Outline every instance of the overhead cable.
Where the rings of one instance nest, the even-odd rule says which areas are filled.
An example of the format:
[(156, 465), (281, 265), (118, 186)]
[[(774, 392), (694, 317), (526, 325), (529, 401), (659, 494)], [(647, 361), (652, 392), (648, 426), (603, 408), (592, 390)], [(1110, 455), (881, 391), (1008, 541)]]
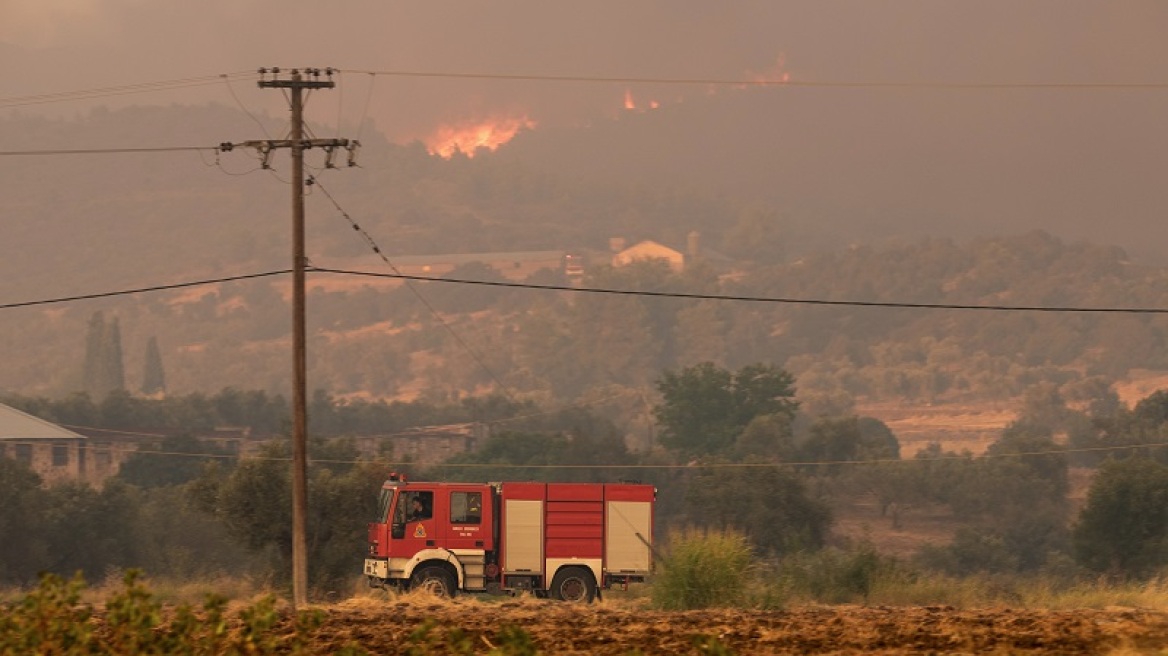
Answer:
[(410, 70), (378, 70), (340, 69), (345, 72), (408, 78), (455, 79), (581, 83), (761, 87), (882, 89), (988, 90), (1168, 90), (1168, 82), (954, 82), (908, 81), (816, 80), (751, 78), (601, 76), (529, 74), (522, 73), (450, 72)]
[[(953, 310), (1016, 312), (1086, 313), (1103, 314), (1168, 314), (1168, 308), (1127, 307), (1025, 306), (951, 304), (867, 301), (709, 294), (634, 290), (509, 282), (473, 280), (363, 271), (357, 271), (310, 266), (307, 272), (343, 275), (467, 285), (476, 285), (548, 291), (739, 302), (904, 309)], [(44, 305), (97, 298), (128, 295), (231, 281), (280, 275), (291, 273), (289, 269), (235, 276), (88, 294), (0, 304), (0, 310), (38, 305)]]
[(264, 272), (167, 284), (121, 290), (78, 295), (19, 302), (0, 304), (0, 310), (86, 300), (169, 290), (213, 284), (291, 274), (291, 268)]
[[(517, 402), (510, 389), (486, 362), (484, 358), (462, 338), (415, 286), (406, 281), (406, 285), (432, 316), (444, 329), (472, 358), (476, 363), (496, 384), (510, 402)], [(333, 205), (354, 231), (358, 232), (369, 247), (396, 275), (401, 276), (400, 271), (384, 253), (371, 235), (358, 224), (339, 204), (336, 200), (319, 182), (315, 177), (309, 177), (308, 185), (315, 185)]]
[(256, 75), (254, 71), (242, 71), (238, 72), (150, 82), (51, 93), (5, 97), (0, 97), (0, 108), (95, 99), (114, 96), (175, 90), (192, 87), (218, 84), (226, 78)]
[(959, 310), (1029, 312), (1092, 313), (1168, 314), (1168, 308), (1075, 307), (1071, 306), (1023, 306), (895, 302), (815, 299), (809, 298), (775, 297), (691, 293), (616, 289), (499, 281), (486, 281), (413, 275), (335, 269), (323, 267), (311, 267), (311, 271), (323, 273), (457, 284), (582, 293), (744, 302), (880, 308)]
[[(851, 466), (926, 463), (957, 461), (996, 460), (1043, 456), (1122, 451), (1168, 447), (1168, 442), (1087, 447), (974, 455), (967, 453), (947, 453), (935, 456), (904, 458), (886, 458), (862, 460), (796, 461), (768, 462), (697, 462), (666, 464), (627, 463), (615, 464), (527, 464), (491, 462), (487, 463), (437, 463), (426, 468), (473, 469), (525, 469), (558, 470), (595, 469), (654, 470), (776, 469), (840, 466)], [(252, 455), (137, 449), (126, 453), (154, 456), (167, 456), (243, 460), (290, 462), (291, 456)], [(347, 465), (368, 464), (391, 467), (419, 467), (418, 462), (374, 459), (319, 459), (309, 457), (310, 463)], [(33, 446), (41, 442), (25, 440), (9, 440), (8, 444)]]
[(114, 154), (137, 153), (182, 152), (199, 151), (219, 151), (223, 146), (162, 146), (158, 147), (101, 148), (83, 149), (54, 149), (7, 151), (0, 151), (0, 156), (35, 156), (68, 155)]
[[(917, 80), (804, 79), (756, 77), (750, 78), (576, 75), (525, 73), (501, 73), (466, 71), (434, 71), (399, 69), (338, 69), (338, 72), (402, 78), (466, 80), (520, 81), (562, 83), (674, 85), (703, 86), (874, 89), (971, 90), (1085, 90), (1108, 91), (1156, 91), (1168, 89), (1168, 82), (1153, 81), (1109, 82), (1037, 82), (1031, 81), (1009, 82), (952, 82)], [(160, 92), (221, 83), (225, 79), (255, 76), (255, 71), (236, 72), (51, 93), (0, 97), (0, 108), (89, 100), (122, 95)]]

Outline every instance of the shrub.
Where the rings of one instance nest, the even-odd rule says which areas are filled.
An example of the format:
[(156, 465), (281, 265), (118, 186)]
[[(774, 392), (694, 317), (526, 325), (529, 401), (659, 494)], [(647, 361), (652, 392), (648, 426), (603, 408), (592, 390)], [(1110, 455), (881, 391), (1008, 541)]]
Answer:
[(680, 610), (741, 605), (748, 600), (747, 584), (755, 568), (751, 547), (743, 534), (730, 530), (723, 531), (690, 529), (674, 533), (670, 536), (668, 553), (659, 561), (660, 573), (654, 578), (651, 589), (652, 600), (657, 607), (670, 610)]
[(880, 555), (870, 544), (862, 544), (850, 550), (828, 549), (817, 552), (799, 554), (782, 559), (778, 567), (778, 578), (782, 588), (788, 596), (824, 603), (843, 603), (868, 602), (875, 591), (883, 589), (896, 582), (912, 578), (911, 573), (903, 569), (893, 558)]

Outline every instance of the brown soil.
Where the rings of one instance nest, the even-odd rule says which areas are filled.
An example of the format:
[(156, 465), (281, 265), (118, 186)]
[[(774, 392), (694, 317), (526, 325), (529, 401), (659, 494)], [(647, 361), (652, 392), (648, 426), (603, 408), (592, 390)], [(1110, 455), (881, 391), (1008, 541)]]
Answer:
[[(431, 654), (470, 653), (482, 654), (499, 647), (506, 653), (532, 653), (504, 648), (518, 646), (508, 632), (512, 627), (524, 630), (541, 654), (719, 654), (718, 645), (736, 654), (872, 654), (1057, 653), (1062, 654), (1153, 653), (1168, 647), (1168, 613), (1131, 609), (1056, 611), (999, 609), (960, 610), (949, 607), (814, 607), (777, 611), (715, 610), (679, 612), (650, 611), (607, 602), (584, 608), (543, 600), (510, 600), (494, 603), (467, 600), (446, 602), (413, 596), (383, 601), (356, 599), (324, 608), (327, 618), (323, 626), (312, 635), (311, 653), (330, 653), (346, 646), (358, 646), (374, 654), (426, 653)], [(417, 630), (429, 622), (433, 623), (423, 638)]]

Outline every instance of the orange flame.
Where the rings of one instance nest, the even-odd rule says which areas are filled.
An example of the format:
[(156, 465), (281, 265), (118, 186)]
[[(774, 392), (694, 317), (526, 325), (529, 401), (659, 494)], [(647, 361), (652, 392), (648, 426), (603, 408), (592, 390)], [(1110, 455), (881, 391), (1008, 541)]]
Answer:
[[(630, 89), (626, 89), (624, 97), (624, 102), (623, 106), (626, 111), (634, 111), (638, 109), (638, 106)], [(644, 105), (641, 111), (657, 109), (661, 107), (661, 103), (654, 99), (650, 99), (646, 105)]]
[(537, 123), (525, 114), (520, 116), (495, 116), (484, 119), (463, 121), (455, 124), (440, 126), (429, 136), (422, 140), (430, 153), (449, 160), (457, 151), (472, 159), (480, 148), (494, 151), (509, 141), (523, 129), (534, 129)]
[(749, 71), (748, 72), (752, 81), (756, 83), (780, 85), (790, 82), (791, 78), (790, 73), (784, 70), (786, 66), (785, 55), (781, 53), (776, 59), (774, 64), (767, 70), (760, 73)]

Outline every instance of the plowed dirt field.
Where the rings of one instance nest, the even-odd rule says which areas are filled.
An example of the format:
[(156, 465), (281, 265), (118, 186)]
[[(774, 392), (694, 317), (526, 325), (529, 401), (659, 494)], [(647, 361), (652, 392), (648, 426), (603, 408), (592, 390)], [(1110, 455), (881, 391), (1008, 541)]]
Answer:
[[(471, 600), (452, 602), (409, 597), (377, 602), (363, 598), (325, 607), (327, 619), (311, 640), (313, 653), (330, 653), (346, 646), (359, 646), (374, 654), (430, 653), (441, 654), (485, 653), (494, 648), (512, 648), (502, 653), (532, 653), (531, 646), (543, 654), (955, 654), (994, 653), (1113, 654), (1158, 653), (1168, 649), (1168, 613), (1129, 609), (1056, 611), (999, 609), (959, 610), (949, 607), (900, 608), (848, 606), (814, 607), (777, 611), (714, 610), (679, 612), (652, 611), (605, 603), (582, 607), (532, 599), (485, 603)], [(528, 649), (511, 650), (521, 645), (510, 628), (519, 627), (531, 637)]]

